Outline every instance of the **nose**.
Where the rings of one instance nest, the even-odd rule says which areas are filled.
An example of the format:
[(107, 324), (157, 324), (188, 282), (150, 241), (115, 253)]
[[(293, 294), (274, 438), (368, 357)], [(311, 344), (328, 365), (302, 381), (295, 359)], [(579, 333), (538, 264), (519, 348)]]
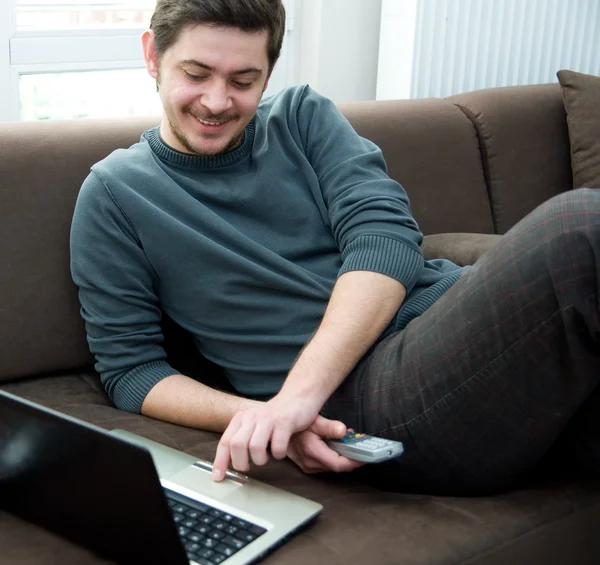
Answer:
[(233, 104), (228, 92), (227, 85), (224, 81), (211, 81), (211, 84), (207, 85), (201, 98), (201, 104), (214, 115), (218, 115), (228, 110)]

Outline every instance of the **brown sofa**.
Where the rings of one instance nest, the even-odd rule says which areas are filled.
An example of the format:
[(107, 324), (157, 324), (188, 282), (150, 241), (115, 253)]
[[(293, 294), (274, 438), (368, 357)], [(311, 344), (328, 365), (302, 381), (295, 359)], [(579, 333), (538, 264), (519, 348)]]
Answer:
[[(109, 402), (91, 366), (75, 288), (70, 279), (68, 241), (71, 217), (77, 192), (91, 165), (115, 149), (135, 143), (143, 130), (157, 123), (157, 118), (0, 124), (0, 388), (109, 429), (123, 428), (206, 459), (213, 457), (218, 436), (117, 411)], [(472, 263), (518, 220), (547, 198), (572, 187), (567, 123), (559, 85), (490, 89), (444, 99), (355, 103), (341, 107), (356, 129), (382, 146), (391, 175), (404, 185), (425, 238), (424, 250), (427, 257), (446, 256), (462, 264)], [(600, 481), (563, 466), (550, 468), (535, 481), (514, 492), (483, 498), (457, 498), (385, 492), (359, 482), (355, 476), (306, 476), (287, 460), (252, 471), (254, 477), (323, 503), (324, 511), (314, 524), (268, 557), (265, 563), (294, 565), (363, 563), (448, 565), (453, 564), (595, 564), (600, 562)], [(92, 564), (104, 562), (91, 553), (0, 510), (0, 562), (14, 565), (47, 564)], [(189, 341), (174, 328), (166, 328), (172, 364), (183, 372), (219, 375), (188, 352)]]

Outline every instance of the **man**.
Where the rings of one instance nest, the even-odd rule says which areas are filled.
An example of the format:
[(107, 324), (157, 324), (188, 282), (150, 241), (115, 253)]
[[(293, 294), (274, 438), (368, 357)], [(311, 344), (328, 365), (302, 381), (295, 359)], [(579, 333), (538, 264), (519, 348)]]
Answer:
[[(164, 110), (161, 126), (144, 133), (139, 144), (117, 151), (93, 167), (80, 192), (72, 227), (72, 274), (78, 287), (90, 345), (106, 390), (117, 407), (167, 421), (223, 433), (214, 462), (213, 479), (222, 480), (228, 464), (241, 471), (287, 455), (306, 472), (354, 470), (361, 465), (329, 450), (322, 437), (341, 437), (348, 427), (405, 442), (404, 456), (375, 470), (393, 477), (397, 487), (444, 492), (485, 492), (509, 486), (529, 472), (560, 438), (575, 437), (584, 455), (591, 439), (571, 421), (583, 402), (592, 403), (600, 374), (598, 300), (600, 199), (595, 191), (577, 191), (539, 207), (472, 268), (461, 269), (447, 260), (424, 261), (420, 247), (422, 238), (402, 188), (387, 176), (380, 150), (357, 135), (333, 104), (307, 87), (295, 87), (260, 102), (281, 48), (285, 24), (285, 12), (279, 0), (159, 0), (143, 45), (147, 70), (156, 80)], [(191, 333), (201, 353), (222, 367), (239, 396), (215, 390), (176, 372), (166, 361), (160, 326), (162, 311)], [(583, 406), (577, 415), (582, 418), (591, 410)]]

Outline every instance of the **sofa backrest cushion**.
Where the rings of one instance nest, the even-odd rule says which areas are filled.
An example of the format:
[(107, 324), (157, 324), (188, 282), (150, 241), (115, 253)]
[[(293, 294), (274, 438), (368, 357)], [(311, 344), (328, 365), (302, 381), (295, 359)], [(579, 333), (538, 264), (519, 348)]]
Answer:
[(477, 133), (472, 123), (452, 104), (440, 99), (359, 102), (339, 105), (342, 111), (360, 135), (373, 141), (381, 148), (387, 164), (390, 176), (399, 182), (408, 193), (413, 214), (425, 235), (454, 232), (493, 233), (493, 225), (488, 195), (480, 157)]
[(573, 183), (575, 188), (600, 188), (600, 113), (598, 109), (600, 102), (600, 76), (596, 76), (567, 70), (561, 70), (557, 74), (561, 87), (566, 112), (570, 143), (571, 159), (571, 164), (573, 172)]
[[(93, 364), (86, 342), (84, 326), (79, 314), (77, 291), (71, 280), (69, 264), (69, 237), (72, 214), (79, 189), (91, 166), (117, 148), (129, 146), (139, 140), (141, 133), (158, 122), (158, 118), (129, 118), (121, 119), (0, 124), (0, 338), (0, 380), (36, 375)], [(493, 228), (474, 127), (454, 105), (440, 100), (412, 101), (352, 104), (341, 108), (361, 135), (369, 137), (382, 148), (392, 176), (401, 182), (408, 190), (417, 219), (425, 232), (464, 231), (491, 233)]]
[(126, 147), (139, 140), (140, 132), (157, 123), (157, 118), (138, 119), (5, 123), (0, 125), (0, 380), (79, 367), (91, 364), (93, 360), (88, 350), (83, 323), (80, 318), (76, 287), (71, 281), (69, 263), (69, 238), (71, 219), (78, 192), (92, 165), (118, 147)]
[(496, 232), (502, 234), (544, 201), (562, 192), (572, 189), (572, 179), (569, 141), (566, 116), (559, 84), (541, 85), (494, 88), (457, 95), (445, 99), (455, 104), (472, 120), (479, 133), (483, 165), (489, 189)]

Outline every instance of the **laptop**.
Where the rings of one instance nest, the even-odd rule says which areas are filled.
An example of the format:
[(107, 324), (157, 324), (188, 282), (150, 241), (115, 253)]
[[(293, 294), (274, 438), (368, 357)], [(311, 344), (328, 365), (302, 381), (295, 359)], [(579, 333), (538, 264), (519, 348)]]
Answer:
[(211, 463), (122, 430), (107, 431), (0, 390), (0, 507), (92, 550), (101, 556), (123, 564), (218, 565), (241, 565), (258, 561), (315, 518), (323, 508), (320, 504), (273, 487), (231, 470), (223, 482), (216, 483), (211, 480)]

